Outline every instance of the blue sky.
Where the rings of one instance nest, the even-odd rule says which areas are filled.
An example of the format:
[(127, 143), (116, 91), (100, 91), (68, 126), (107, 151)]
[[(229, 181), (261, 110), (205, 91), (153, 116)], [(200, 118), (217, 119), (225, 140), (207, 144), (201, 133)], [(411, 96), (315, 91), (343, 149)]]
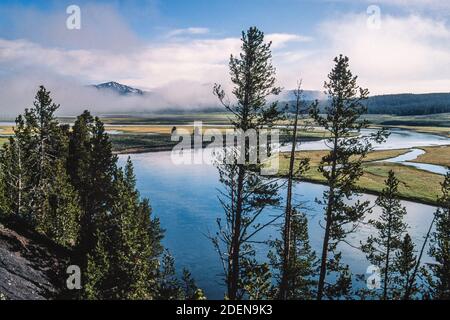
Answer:
[[(83, 1), (58, 1), (22, 0), (16, 1), (4, 0), (0, 6), (4, 8), (13, 7), (27, 9), (34, 9), (51, 14), (59, 13), (62, 17), (67, 6), (75, 3), (81, 7), (90, 4), (104, 5), (114, 8), (139, 36), (146, 39), (151, 39), (162, 30), (184, 28), (195, 26), (208, 28), (223, 36), (232, 36), (251, 25), (256, 25), (267, 32), (282, 32), (310, 34), (314, 32), (316, 24), (323, 20), (336, 16), (340, 13), (357, 12), (365, 12), (369, 2), (363, 1), (280, 0), (229, 0), (225, 1), (195, 0), (188, 1), (184, 0), (149, 0)], [(4, 16), (1, 23), (0, 36), (22, 36), (20, 28), (13, 28), (17, 24), (10, 21), (16, 18), (13, 16)], [(393, 6), (388, 3), (383, 5), (388, 13), (400, 12), (398, 6)]]
[[(155, 92), (154, 100), (134, 103), (125, 107), (131, 109), (143, 104), (156, 108), (177, 105), (208, 105), (214, 103), (211, 93), (212, 84), (218, 82), (230, 87), (227, 65), (229, 54), (238, 54), (240, 31), (254, 25), (265, 32), (267, 40), (273, 41), (273, 62), (277, 70), (279, 84), (287, 89), (295, 87), (297, 80), (301, 78), (306, 89), (320, 90), (332, 65), (332, 58), (341, 53), (349, 56), (352, 70), (359, 75), (361, 85), (368, 88), (372, 94), (407, 92), (450, 92), (450, 27), (449, 23), (450, 3), (446, 0), (319, 0), (312, 1), (290, 0), (192, 0), (188, 1), (174, 0), (61, 1), (3, 0), (0, 4), (0, 93), (9, 104), (22, 107), (37, 86), (42, 83), (54, 89), (55, 94), (72, 110), (81, 104), (112, 108), (123, 108), (125, 101), (115, 102), (86, 91), (85, 85), (112, 80)], [(67, 5), (79, 5), (81, 12), (81, 30), (70, 30), (66, 28)], [(368, 10), (373, 4), (380, 14), (374, 17), (374, 11)]]

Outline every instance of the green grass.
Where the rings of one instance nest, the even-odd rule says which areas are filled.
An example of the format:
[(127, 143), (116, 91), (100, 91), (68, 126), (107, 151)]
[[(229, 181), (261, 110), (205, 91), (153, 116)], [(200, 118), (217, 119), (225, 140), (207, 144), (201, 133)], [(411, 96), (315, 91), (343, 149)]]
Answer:
[(401, 125), (408, 126), (431, 127), (450, 127), (450, 113), (442, 113), (440, 114), (421, 115), (407, 116), (401, 116), (381, 114), (372, 114), (364, 115), (364, 118), (368, 120), (372, 124), (384, 125), (401, 126)]
[(1, 146), (8, 141), (8, 139), (3, 137), (0, 137), (0, 146)]
[(109, 135), (112, 142), (114, 152), (119, 153), (131, 153), (155, 151), (170, 150), (178, 143), (176, 142), (171, 142), (171, 135), (156, 135), (124, 134), (117, 135)]
[[(401, 198), (408, 200), (431, 204), (435, 204), (437, 198), (440, 193), (440, 184), (443, 180), (443, 176), (400, 164), (386, 163), (375, 163), (370, 161), (381, 160), (397, 156), (408, 152), (407, 148), (406, 149), (390, 150), (376, 151), (369, 154), (363, 166), (364, 173), (356, 185), (367, 193), (378, 194), (384, 187), (384, 182), (388, 175), (389, 170), (393, 170), (400, 182), (399, 187), (399, 193)], [(326, 180), (318, 170), (318, 165), (322, 156), (327, 152), (325, 151), (307, 151), (296, 153), (296, 160), (297, 164), (303, 158), (310, 158), (310, 168), (300, 179), (307, 181), (326, 184)], [(289, 159), (289, 154), (281, 154), (280, 159), (280, 168), (278, 176), (286, 176), (288, 171)]]

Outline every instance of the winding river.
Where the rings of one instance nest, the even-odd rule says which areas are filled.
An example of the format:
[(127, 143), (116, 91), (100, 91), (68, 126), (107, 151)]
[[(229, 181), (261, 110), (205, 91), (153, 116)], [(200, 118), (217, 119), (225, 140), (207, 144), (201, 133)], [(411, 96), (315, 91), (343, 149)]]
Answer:
[[(219, 258), (206, 234), (214, 234), (217, 229), (216, 219), (223, 216), (223, 211), (217, 198), (219, 185), (216, 167), (207, 164), (173, 165), (170, 152), (150, 153), (129, 155), (134, 163), (138, 186), (142, 196), (150, 199), (155, 216), (160, 218), (162, 227), (166, 230), (164, 244), (175, 258), (177, 271), (185, 267), (191, 271), (198, 284), (205, 292), (209, 299), (223, 299), (225, 289), (222, 283), (222, 271)], [(313, 248), (319, 252), (324, 230), (318, 225), (324, 211), (314, 200), (321, 197), (326, 186), (302, 182), (294, 185), (294, 201), (304, 203), (305, 211), (309, 218), (310, 241)], [(394, 130), (386, 144), (382, 145), (379, 149), (409, 148), (450, 144), (450, 139), (434, 135), (424, 134), (403, 130)], [(402, 201), (408, 212), (406, 220), (410, 228), (410, 233), (416, 244), (421, 245), (423, 237), (431, 221), (435, 207), (406, 201)], [(348, 238), (350, 245), (342, 245), (343, 259), (350, 267), (353, 274), (364, 274), (369, 264), (356, 246), (374, 230), (364, 225)], [(280, 236), (278, 227), (273, 226), (258, 235), (261, 240)], [(319, 150), (325, 148), (322, 141), (303, 143), (300, 149)], [(258, 259), (265, 260), (269, 249), (262, 244), (257, 247)], [(270, 209), (265, 212), (261, 222), (281, 212), (276, 209)], [(374, 218), (380, 213), (376, 207), (369, 218)], [(372, 202), (376, 199), (371, 195), (361, 195)], [(128, 155), (120, 155), (120, 164), (124, 162)], [(399, 161), (413, 160), (408, 158)], [(356, 286), (362, 285), (355, 282)]]

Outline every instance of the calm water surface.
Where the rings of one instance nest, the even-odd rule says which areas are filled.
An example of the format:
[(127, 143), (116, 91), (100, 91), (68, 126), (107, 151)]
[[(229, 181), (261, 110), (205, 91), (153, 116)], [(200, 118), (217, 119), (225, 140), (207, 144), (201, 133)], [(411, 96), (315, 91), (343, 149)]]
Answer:
[[(135, 166), (138, 188), (142, 196), (150, 198), (155, 216), (160, 218), (162, 227), (166, 229), (164, 244), (175, 257), (178, 271), (185, 267), (191, 271), (199, 286), (204, 289), (209, 298), (222, 299), (225, 291), (221, 281), (221, 264), (218, 256), (206, 235), (216, 233), (216, 219), (223, 216), (223, 211), (217, 198), (219, 185), (216, 167), (207, 164), (173, 165), (170, 152), (156, 152), (158, 153), (135, 154), (130, 156)], [(294, 185), (295, 201), (305, 203), (307, 207), (304, 211), (309, 215), (309, 227), (311, 244), (315, 250), (319, 251), (324, 230), (318, 225), (323, 215), (323, 209), (317, 205), (314, 200), (322, 196), (325, 186), (302, 182)], [(406, 220), (410, 227), (410, 233), (415, 242), (420, 245), (430, 223), (435, 207), (404, 201), (403, 205), (409, 210)], [(410, 148), (416, 146), (424, 146), (450, 144), (450, 139), (400, 130), (392, 134), (385, 148)], [(344, 261), (349, 264), (353, 273), (364, 273), (369, 264), (359, 250), (344, 244), (342, 248)], [(353, 245), (358, 247), (360, 240), (365, 240), (373, 230), (366, 226), (361, 226), (358, 231), (347, 239)], [(279, 236), (278, 227), (274, 226), (259, 234), (260, 239), (274, 238)], [(258, 259), (266, 259), (268, 248), (262, 245), (258, 249)], [(269, 209), (264, 212), (263, 221), (280, 212), (275, 209)], [(312, 142), (308, 148), (306, 143), (301, 148), (314, 149), (322, 142)], [(375, 196), (363, 194), (363, 198), (374, 202)], [(370, 218), (374, 218), (380, 213), (376, 208)], [(123, 163), (127, 156), (122, 155), (119, 162)]]

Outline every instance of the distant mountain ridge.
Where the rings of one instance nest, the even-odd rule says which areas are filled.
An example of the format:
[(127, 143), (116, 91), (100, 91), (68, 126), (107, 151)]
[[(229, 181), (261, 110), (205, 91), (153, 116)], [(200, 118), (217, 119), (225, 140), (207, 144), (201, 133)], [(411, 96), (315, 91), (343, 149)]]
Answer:
[[(400, 115), (422, 115), (444, 113), (450, 112), (450, 93), (426, 93), (424, 94), (395, 94), (377, 95), (369, 97), (365, 104), (367, 105), (369, 114), (383, 114)], [(151, 93), (129, 86), (112, 81), (91, 86), (101, 91), (112, 92), (121, 96), (143, 96)], [(322, 109), (329, 103), (327, 95), (322, 91), (314, 90), (303, 90), (302, 99), (309, 102), (318, 100)], [(281, 105), (287, 103), (292, 106), (295, 99), (295, 90), (284, 90), (277, 98)], [(215, 106), (201, 108), (205, 112), (211, 112), (222, 111), (222, 108)], [(168, 107), (167, 110), (175, 110), (177, 109)]]
[(143, 91), (142, 90), (125, 85), (117, 82), (111, 81), (112, 82), (100, 83), (102, 84), (92, 85), (92, 86), (99, 90), (112, 92), (122, 96), (128, 96), (139, 95), (141, 96), (147, 93)]
[[(402, 116), (422, 115), (444, 113), (450, 113), (450, 93), (434, 93), (414, 94), (409, 93), (405, 94), (391, 94), (370, 96), (365, 103), (368, 109), (367, 114), (388, 114)], [(325, 94), (318, 91), (305, 91), (303, 95), (303, 100), (310, 102), (318, 99), (321, 108), (326, 107), (329, 102), (329, 98)], [(289, 98), (288, 101), (291, 106), (295, 100), (294, 90), (287, 91), (284, 96)]]

